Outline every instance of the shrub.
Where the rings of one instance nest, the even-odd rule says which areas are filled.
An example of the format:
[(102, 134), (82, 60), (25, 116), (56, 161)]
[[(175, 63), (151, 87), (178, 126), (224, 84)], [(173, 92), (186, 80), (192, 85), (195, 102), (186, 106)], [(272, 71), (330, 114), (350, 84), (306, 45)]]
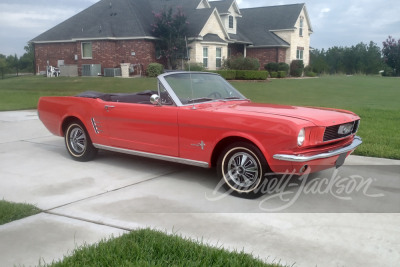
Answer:
[(264, 69), (271, 73), (272, 72), (277, 72), (278, 70), (278, 63), (273, 62), (269, 62), (271, 63), (268, 63), (264, 65)]
[(305, 71), (305, 75), (308, 77), (316, 77), (316, 73), (311, 71), (307, 71), (306, 73)]
[(247, 57), (245, 58), (241, 55), (238, 56), (229, 58), (230, 59), (226, 60), (225, 64), (228, 69), (235, 70), (257, 70), (260, 68), (260, 64), (258, 59), (254, 58)]
[(243, 68), (245, 70), (259, 70), (260, 68), (260, 64), (258, 59), (254, 58), (247, 57), (244, 59)]
[(264, 65), (264, 69), (270, 72), (270, 73), (273, 72), (285, 71), (287, 73), (289, 70), (289, 65), (283, 62), (278, 63), (272, 62), (271, 62)]
[(164, 68), (162, 64), (156, 63), (150, 63), (148, 67), (147, 68), (147, 73), (148, 77), (156, 77), (164, 72)]
[(382, 76), (389, 77), (394, 76), (395, 74), (395, 73), (392, 68), (386, 65), (384, 68), (384, 71), (382, 72)]
[(220, 75), (225, 79), (228, 80), (232, 80), (236, 79), (236, 71), (234, 70), (219, 70), (215, 71), (211, 71)]
[(236, 79), (241, 80), (266, 80), (268, 77), (268, 72), (266, 71), (260, 71), (242, 70), (237, 70), (236, 73)]
[(274, 71), (275, 72), (270, 72), (270, 77), (273, 78), (278, 78), (278, 72)]
[(301, 77), (303, 73), (304, 67), (304, 65), (303, 60), (294, 60), (291, 62), (290, 69), (290, 75), (294, 77)]
[(287, 76), (287, 72), (285, 71), (278, 71), (277, 74), (278, 78), (285, 78)]
[(285, 71), (287, 73), (289, 72), (289, 68), (290, 68), (288, 64), (283, 62), (279, 62), (281, 63), (278, 63), (277, 71)]
[(191, 70), (189, 71), (205, 71), (205, 69), (202, 63), (186, 63), (185, 66), (185, 70), (187, 71)]

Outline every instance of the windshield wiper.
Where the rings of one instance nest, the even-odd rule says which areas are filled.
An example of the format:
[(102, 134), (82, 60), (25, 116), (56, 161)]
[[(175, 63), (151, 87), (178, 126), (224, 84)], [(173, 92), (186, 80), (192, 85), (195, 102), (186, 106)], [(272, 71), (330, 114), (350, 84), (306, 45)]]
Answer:
[(239, 97), (233, 96), (235, 97), (227, 97), (223, 99), (225, 100), (230, 100), (241, 99), (243, 98)]
[(201, 98), (197, 98), (188, 100), (188, 103), (193, 103), (198, 102), (209, 101), (214, 100), (213, 98), (203, 97)]

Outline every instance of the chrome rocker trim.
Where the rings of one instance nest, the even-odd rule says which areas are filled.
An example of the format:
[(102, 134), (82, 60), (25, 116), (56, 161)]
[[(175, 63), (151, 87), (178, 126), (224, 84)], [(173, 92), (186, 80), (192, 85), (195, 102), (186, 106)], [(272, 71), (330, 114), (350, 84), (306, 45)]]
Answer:
[(204, 168), (209, 168), (209, 164), (206, 162), (197, 161), (193, 160), (180, 158), (171, 156), (162, 155), (139, 151), (132, 150), (114, 147), (102, 145), (100, 144), (93, 144), (94, 147), (98, 149), (108, 150), (109, 151), (122, 153), (131, 155), (144, 157), (149, 158), (177, 163), (185, 164)]
[(362, 140), (360, 136), (355, 136), (353, 142), (349, 145), (345, 147), (335, 150), (311, 156), (292, 155), (282, 154), (277, 154), (272, 157), (275, 159), (284, 161), (299, 162), (304, 162), (318, 159), (322, 159), (331, 157), (335, 156), (352, 151), (362, 144)]

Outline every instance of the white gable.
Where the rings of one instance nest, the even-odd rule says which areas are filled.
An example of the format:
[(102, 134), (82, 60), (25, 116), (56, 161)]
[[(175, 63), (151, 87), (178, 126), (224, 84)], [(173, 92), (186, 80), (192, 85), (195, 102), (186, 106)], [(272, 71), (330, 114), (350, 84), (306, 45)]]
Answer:
[(207, 0), (201, 0), (197, 8), (198, 9), (211, 8), (211, 7)]
[(214, 10), (204, 26), (200, 33), (201, 37), (207, 34), (214, 34), (218, 35), (221, 39), (229, 39), (229, 36), (219, 15), (216, 8)]
[(230, 8), (229, 9), (229, 13), (230, 11), (232, 15), (234, 12), (236, 16), (241, 16), (241, 13), (237, 3), (236, 0), (234, 1), (233, 2)]

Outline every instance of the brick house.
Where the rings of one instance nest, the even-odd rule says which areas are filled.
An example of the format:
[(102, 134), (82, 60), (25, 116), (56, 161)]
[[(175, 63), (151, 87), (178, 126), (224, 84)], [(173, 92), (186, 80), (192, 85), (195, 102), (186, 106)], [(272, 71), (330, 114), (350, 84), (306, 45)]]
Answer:
[(285, 62), (289, 64), (293, 59), (303, 59), (305, 66), (309, 61), (310, 36), (313, 32), (305, 4), (299, 4), (239, 9), (236, 0), (209, 1), (205, 0), (102, 0), (31, 40), (35, 48), (35, 64), (37, 72), (45, 70), (48, 65), (56, 66), (61, 64), (77, 66), (81, 75), (83, 65), (99, 65), (103, 74), (105, 68), (117, 68), (122, 63), (129, 63), (135, 66), (140, 66), (143, 72), (151, 62), (166, 63), (162, 58), (157, 57), (156, 44), (157, 38), (152, 35), (151, 25), (154, 20), (154, 13), (170, 7), (181, 7), (188, 20), (190, 47), (190, 61), (201, 63), (210, 70), (221, 68), (222, 60), (238, 54), (259, 59), (261, 66), (270, 62)]

